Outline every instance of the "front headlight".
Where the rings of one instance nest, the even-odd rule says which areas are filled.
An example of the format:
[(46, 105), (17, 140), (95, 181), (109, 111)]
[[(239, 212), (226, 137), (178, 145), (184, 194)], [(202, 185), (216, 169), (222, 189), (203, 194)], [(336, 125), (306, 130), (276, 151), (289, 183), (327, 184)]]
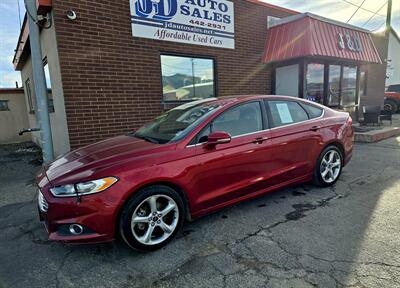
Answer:
[(56, 197), (67, 197), (78, 196), (96, 193), (101, 192), (107, 189), (119, 180), (114, 177), (107, 177), (105, 178), (99, 179), (85, 182), (76, 184), (71, 184), (50, 188), (50, 192)]

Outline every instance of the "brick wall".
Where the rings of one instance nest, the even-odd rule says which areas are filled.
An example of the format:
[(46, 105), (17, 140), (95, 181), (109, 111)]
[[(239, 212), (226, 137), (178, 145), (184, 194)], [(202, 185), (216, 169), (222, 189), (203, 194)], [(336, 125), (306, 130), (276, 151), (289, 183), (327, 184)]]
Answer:
[[(270, 92), (270, 70), (261, 62), (267, 30), (267, 15), (282, 17), (290, 15), (285, 12), (242, 0), (234, 1), (235, 17), (235, 50), (166, 42), (132, 37), (129, 2), (128, 0), (101, 1), (53, 0), (55, 23), (66, 109), (71, 148), (76, 148), (98, 140), (132, 131), (159, 114), (163, 110), (162, 99), (160, 53), (165, 52), (210, 56), (216, 60), (217, 96), (236, 94), (265, 94)], [(74, 21), (68, 20), (65, 16), (68, 9), (73, 9), (79, 17)]]

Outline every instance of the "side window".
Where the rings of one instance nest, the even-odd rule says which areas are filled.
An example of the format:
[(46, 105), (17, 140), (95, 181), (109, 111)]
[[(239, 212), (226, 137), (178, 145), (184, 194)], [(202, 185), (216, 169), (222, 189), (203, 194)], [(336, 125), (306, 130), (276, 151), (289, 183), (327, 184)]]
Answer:
[(208, 141), (208, 135), (212, 132), (217, 131), (221, 131), (228, 132), (232, 137), (263, 130), (262, 118), (262, 114), (261, 109), (259, 102), (251, 102), (234, 107), (224, 112), (219, 116), (209, 125), (204, 128), (192, 141), (189, 145), (204, 143)]
[(386, 90), (389, 92), (400, 92), (400, 85), (396, 85), (398, 84), (394, 85), (389, 85), (388, 89)]
[(211, 132), (211, 126), (209, 125), (207, 126), (198, 134), (196, 138), (198, 144), (199, 143), (204, 143), (208, 141), (208, 136)]
[(310, 119), (312, 119), (320, 117), (322, 115), (323, 109), (316, 107), (315, 106), (302, 103), (302, 105), (307, 112), (309, 116)]
[(263, 130), (262, 121), (262, 115), (261, 108), (259, 102), (251, 102), (234, 107), (226, 111), (219, 116), (213, 121), (211, 129), (213, 131), (224, 131), (229, 133), (232, 137), (254, 132)]
[(269, 106), (272, 120), (273, 127), (278, 127), (299, 122), (304, 121), (309, 119), (307, 114), (305, 110), (296, 102), (290, 101), (268, 101)]

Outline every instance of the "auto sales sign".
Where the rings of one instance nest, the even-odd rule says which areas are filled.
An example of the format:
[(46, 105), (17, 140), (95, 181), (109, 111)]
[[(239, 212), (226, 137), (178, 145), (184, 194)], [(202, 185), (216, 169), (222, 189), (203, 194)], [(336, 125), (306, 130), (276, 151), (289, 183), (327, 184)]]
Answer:
[(234, 7), (233, 2), (224, 0), (130, 0), (132, 28), (133, 36), (160, 40), (209, 46), (234, 49)]

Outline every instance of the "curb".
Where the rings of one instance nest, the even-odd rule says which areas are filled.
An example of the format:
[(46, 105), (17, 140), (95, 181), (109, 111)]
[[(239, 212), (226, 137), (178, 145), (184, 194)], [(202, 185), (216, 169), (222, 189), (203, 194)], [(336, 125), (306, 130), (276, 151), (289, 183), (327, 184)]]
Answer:
[(400, 128), (398, 127), (389, 127), (381, 130), (376, 130), (365, 132), (355, 132), (355, 142), (372, 143), (376, 142), (396, 136), (400, 136)]

